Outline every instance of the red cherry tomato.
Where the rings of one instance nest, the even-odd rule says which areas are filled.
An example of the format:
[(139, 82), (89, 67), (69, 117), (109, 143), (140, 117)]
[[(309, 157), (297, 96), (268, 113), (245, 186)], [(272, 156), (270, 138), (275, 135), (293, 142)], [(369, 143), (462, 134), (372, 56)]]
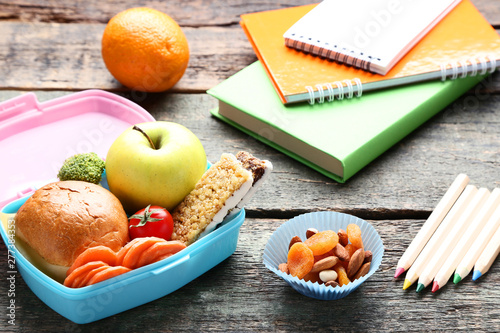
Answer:
[(129, 218), (129, 234), (131, 239), (143, 237), (159, 237), (169, 241), (173, 231), (173, 219), (170, 213), (163, 207), (149, 205), (145, 208), (139, 211), (130, 217)]

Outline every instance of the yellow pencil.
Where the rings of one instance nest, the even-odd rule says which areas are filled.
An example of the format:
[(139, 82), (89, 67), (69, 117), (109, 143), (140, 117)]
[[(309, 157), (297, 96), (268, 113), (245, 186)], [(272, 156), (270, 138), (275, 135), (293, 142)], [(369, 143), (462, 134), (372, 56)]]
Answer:
[(396, 278), (408, 269), (414, 262), (424, 247), (457, 200), (460, 195), (464, 190), (469, 181), (469, 177), (464, 174), (459, 174), (448, 189), (447, 191), (417, 234), (398, 262), (394, 278)]

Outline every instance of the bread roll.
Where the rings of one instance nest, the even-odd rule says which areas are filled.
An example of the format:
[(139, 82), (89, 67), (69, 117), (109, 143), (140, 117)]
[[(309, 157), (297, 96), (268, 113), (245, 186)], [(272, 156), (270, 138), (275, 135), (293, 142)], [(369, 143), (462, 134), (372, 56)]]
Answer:
[(55, 265), (70, 266), (78, 255), (88, 248), (99, 245), (106, 245), (116, 252), (128, 242), (128, 218), (120, 202), (112, 193), (101, 186), (86, 182), (78, 181), (61, 181), (49, 184), (39, 189), (21, 206), (16, 215), (16, 234), (29, 245), (49, 263)]

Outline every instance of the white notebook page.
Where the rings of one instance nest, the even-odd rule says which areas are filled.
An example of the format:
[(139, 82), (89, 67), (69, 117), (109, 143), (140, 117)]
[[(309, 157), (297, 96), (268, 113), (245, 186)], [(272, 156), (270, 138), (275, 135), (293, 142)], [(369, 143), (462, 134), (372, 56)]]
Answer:
[(299, 48), (305, 51), (343, 62), (356, 65), (363, 61), (371, 63), (369, 70), (381, 74), (385, 74), (428, 32), (450, 11), (461, 1), (458, 0), (325, 0), (317, 6), (293, 25), (284, 35), (285, 40), (289, 39), (299, 42), (294, 44)]

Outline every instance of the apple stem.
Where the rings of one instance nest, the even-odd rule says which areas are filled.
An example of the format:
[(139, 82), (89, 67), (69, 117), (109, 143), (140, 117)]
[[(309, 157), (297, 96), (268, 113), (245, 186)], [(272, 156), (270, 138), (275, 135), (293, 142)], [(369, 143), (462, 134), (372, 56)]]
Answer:
[(153, 149), (157, 149), (156, 148), (153, 142), (149, 136), (148, 137), (147, 133), (137, 126), (135, 124), (133, 127), (133, 130), (136, 130), (143, 134), (148, 140)]

